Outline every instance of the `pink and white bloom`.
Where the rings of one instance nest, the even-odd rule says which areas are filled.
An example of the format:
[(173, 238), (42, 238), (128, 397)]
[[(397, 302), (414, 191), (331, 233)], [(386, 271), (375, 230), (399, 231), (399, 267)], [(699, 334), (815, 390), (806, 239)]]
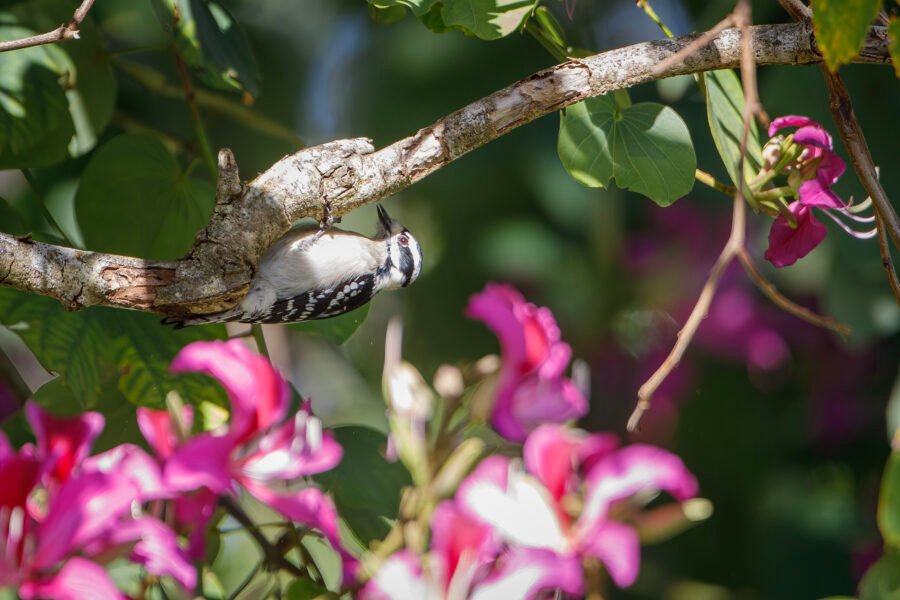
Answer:
[(156, 496), (162, 490), (159, 470), (150, 458), (137, 447), (124, 445), (103, 454), (78, 461), (89, 453), (91, 442), (103, 427), (102, 416), (95, 413), (71, 418), (60, 418), (49, 415), (34, 403), (28, 403), (25, 414), (34, 425), (38, 449), (28, 445), (14, 452), (5, 437), (0, 434), (0, 480), (3, 484), (0, 494), (0, 587), (17, 587), (21, 598), (59, 598), (75, 600), (124, 598), (99, 562), (127, 554), (154, 574), (172, 576), (188, 590), (196, 584), (196, 571), (183, 557), (174, 534), (159, 521), (151, 517), (134, 518), (131, 513), (144, 501)]
[(805, 149), (795, 162), (786, 167), (789, 171), (789, 181), (796, 192), (797, 199), (787, 207), (792, 216), (792, 221), (782, 214), (777, 217), (769, 233), (769, 246), (764, 257), (777, 267), (789, 266), (807, 254), (822, 242), (826, 234), (826, 229), (813, 214), (812, 207), (820, 210), (851, 235), (861, 239), (869, 238), (875, 235), (875, 230), (860, 232), (853, 229), (839, 217), (861, 223), (872, 223), (875, 217), (861, 217), (848, 210), (847, 205), (831, 188), (846, 170), (845, 162), (833, 151), (833, 143), (830, 134), (818, 123), (804, 116), (790, 115), (773, 119), (768, 132), (772, 137), (784, 128), (797, 127), (792, 136), (793, 142)]
[(511, 548), (540, 555), (548, 571), (569, 572), (579, 564), (578, 589), (568, 593), (582, 594), (581, 564), (583, 557), (590, 556), (602, 561), (616, 585), (627, 587), (636, 580), (640, 563), (638, 535), (631, 527), (611, 517), (611, 507), (639, 493), (664, 490), (680, 501), (693, 497), (697, 490), (696, 480), (677, 456), (652, 446), (633, 445), (618, 449), (608, 436), (587, 434), (555, 425), (538, 427), (528, 438), (524, 448), (524, 469), (505, 457), (493, 456), (486, 458), (463, 483), (457, 494), (457, 502), (465, 513), (491, 526)]
[[(198, 434), (180, 443), (172, 438), (174, 429), (162, 414), (143, 412), (142, 429), (148, 432), (158, 453), (165, 459), (164, 480), (170, 490), (184, 492), (207, 489), (210, 493), (206, 507), (215, 503), (218, 495), (235, 493), (240, 486), (262, 502), (290, 519), (320, 530), (336, 550), (342, 553), (347, 571), (355, 568), (355, 561), (341, 546), (338, 533), (338, 515), (330, 498), (321, 491), (302, 482), (302, 477), (329, 470), (341, 462), (342, 450), (330, 432), (323, 431), (321, 421), (313, 416), (308, 401), (292, 417), (286, 418), (291, 395), (288, 385), (265, 358), (252, 352), (239, 339), (228, 342), (195, 342), (183, 348), (171, 364), (174, 372), (200, 372), (216, 377), (225, 388), (232, 403), (230, 422), (222, 430)], [(204, 512), (202, 497), (192, 509)]]
[(527, 302), (520, 293), (508, 285), (488, 284), (483, 291), (471, 296), (466, 316), (483, 321), (497, 336), (501, 347), (502, 363), (491, 420), (493, 426), (501, 435), (513, 441), (524, 441), (529, 432), (542, 423), (561, 423), (584, 416), (588, 409), (587, 400), (572, 380), (565, 376), (572, 354), (570, 346), (561, 340), (560, 331), (550, 310)]
[(432, 536), (430, 549), (425, 560), (406, 549), (392, 555), (378, 570), (364, 589), (361, 598), (365, 600), (404, 600), (411, 598), (426, 600), (490, 600), (494, 598), (513, 598), (527, 600), (560, 588), (569, 593), (578, 593), (581, 583), (581, 567), (575, 562), (564, 565), (547, 553), (539, 550), (515, 549), (501, 552), (501, 544), (491, 527), (464, 514), (454, 502), (444, 500), (436, 509), (432, 516), (431, 528)]

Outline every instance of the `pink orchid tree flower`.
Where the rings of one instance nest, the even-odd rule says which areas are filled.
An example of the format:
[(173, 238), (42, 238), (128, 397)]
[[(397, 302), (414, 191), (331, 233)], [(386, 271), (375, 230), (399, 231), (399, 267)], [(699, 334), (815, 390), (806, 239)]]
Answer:
[(431, 520), (431, 543), (427, 558), (423, 559), (409, 550), (402, 550), (392, 555), (378, 570), (360, 594), (363, 600), (405, 600), (409, 598), (428, 600), (490, 600), (494, 598), (514, 598), (526, 600), (559, 589), (575, 594), (580, 590), (581, 567), (576, 563), (561, 566), (559, 560), (549, 560), (550, 554), (540, 551), (516, 549), (501, 552), (501, 544), (492, 527), (468, 516), (452, 501), (443, 501), (436, 507)]
[(191, 343), (180, 351), (172, 363), (174, 372), (199, 372), (216, 377), (227, 391), (232, 407), (230, 422), (220, 430), (198, 434), (182, 442), (172, 438), (173, 426), (162, 414), (142, 411), (142, 426), (164, 463), (164, 481), (169, 490), (181, 492), (201, 491), (193, 506), (181, 506), (184, 511), (204, 514), (212, 508), (220, 495), (232, 495), (241, 487), (263, 503), (290, 519), (321, 531), (343, 558), (346, 578), (356, 569), (356, 560), (343, 549), (339, 539), (337, 511), (331, 499), (319, 489), (309, 486), (302, 478), (334, 468), (342, 459), (342, 449), (330, 432), (324, 431), (320, 420), (313, 416), (308, 401), (289, 419), (290, 390), (287, 383), (265, 358), (251, 351), (239, 340)]
[(456, 500), (466, 514), (491, 526), (510, 548), (524, 553), (520, 559), (528, 563), (529, 557), (551, 572), (578, 572), (578, 579), (566, 592), (574, 594), (583, 594), (582, 558), (593, 557), (603, 563), (613, 580), (620, 588), (629, 586), (636, 580), (640, 563), (638, 534), (631, 527), (614, 519), (610, 512), (613, 505), (643, 492), (665, 490), (680, 501), (696, 496), (697, 482), (677, 456), (653, 446), (635, 445), (617, 449), (615, 439), (599, 434), (590, 435), (557, 425), (543, 425), (530, 434), (524, 445), (524, 469), (505, 457), (491, 456), (483, 460), (458, 489)]
[(483, 291), (472, 296), (467, 309), (467, 316), (483, 321), (497, 336), (501, 347), (502, 363), (491, 420), (493, 427), (502, 435), (512, 441), (523, 442), (529, 432), (542, 423), (561, 423), (584, 416), (588, 409), (587, 400), (574, 382), (565, 376), (572, 354), (570, 346), (561, 340), (560, 331), (550, 310), (527, 302), (520, 293), (508, 285), (488, 284)]
[(125, 445), (88, 459), (90, 444), (103, 427), (103, 417), (95, 412), (69, 418), (54, 417), (30, 401), (26, 406), (26, 415), (36, 432), (37, 448), (27, 444), (18, 451), (13, 450), (4, 436), (0, 433), (0, 479), (3, 483), (0, 500), (0, 587), (16, 587), (21, 598), (59, 598), (75, 600), (124, 598), (100, 563), (126, 554), (156, 575), (170, 575), (188, 590), (196, 585), (196, 572), (180, 550), (175, 534), (158, 520), (149, 516), (134, 517), (136, 506), (162, 493), (161, 474), (152, 459), (135, 446)]
[(779, 268), (791, 265), (817, 247), (825, 238), (827, 228), (813, 215), (812, 208), (818, 209), (851, 235), (860, 239), (867, 239), (876, 235), (876, 230), (856, 231), (842, 219), (863, 223), (874, 223), (874, 217), (865, 217), (856, 215), (831, 188), (846, 170), (845, 162), (833, 151), (833, 142), (829, 133), (818, 123), (804, 116), (790, 115), (774, 119), (768, 130), (770, 138), (789, 126), (796, 128), (791, 137), (792, 143), (802, 148), (796, 159), (783, 167), (789, 172), (789, 180), (798, 198), (787, 207), (789, 215), (780, 214), (773, 224), (769, 234), (769, 246), (764, 257)]

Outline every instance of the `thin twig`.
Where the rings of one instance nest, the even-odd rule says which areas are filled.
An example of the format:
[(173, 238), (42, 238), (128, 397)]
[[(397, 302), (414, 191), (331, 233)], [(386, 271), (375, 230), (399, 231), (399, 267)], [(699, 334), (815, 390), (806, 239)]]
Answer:
[(13, 50), (65, 41), (75, 39), (79, 39), (79, 26), (83, 21), (95, 0), (83, 0), (81, 4), (75, 11), (70, 21), (49, 32), (20, 39), (0, 42), (0, 52)]
[(262, 550), (267, 562), (271, 566), (284, 570), (297, 577), (306, 576), (306, 570), (302, 567), (296, 565), (287, 560), (275, 547), (258, 529), (252, 520), (233, 498), (226, 496), (221, 496), (218, 503), (246, 529), (247, 533), (251, 535)]
[(661, 74), (673, 66), (681, 62), (718, 37), (720, 33), (734, 24), (733, 14), (729, 14), (712, 28), (704, 33), (678, 52), (654, 66), (651, 72), (655, 75)]
[(878, 236), (879, 249), (883, 266), (896, 301), (900, 304), (900, 285), (893, 261), (888, 237), (882, 220), (877, 210), (875, 214)]
[(196, 137), (203, 157), (210, 172), (211, 177), (215, 180), (218, 172), (216, 163), (197, 104), (193, 86), (187, 66), (177, 48), (173, 44), (171, 49), (177, 68), (178, 75), (184, 90), (185, 98), (189, 108)]
[(852, 333), (851, 327), (833, 318), (818, 314), (811, 310), (797, 304), (779, 292), (774, 284), (763, 276), (756, 267), (749, 253), (746, 248), (742, 248), (738, 255), (740, 261), (746, 273), (758, 288), (777, 306), (781, 309), (811, 324), (831, 330), (846, 338)]
[[(686, 322), (678, 334), (678, 338), (668, 356), (638, 391), (638, 401), (627, 423), (627, 431), (636, 431), (643, 413), (650, 407), (653, 394), (678, 365), (708, 312), (722, 274), (735, 257), (744, 249), (746, 222), (746, 210), (742, 184), (736, 187), (734, 198), (731, 231), (727, 241), (714, 265)], [(741, 33), (741, 45), (740, 62), (742, 73), (742, 82), (745, 101), (743, 113), (743, 127), (736, 173), (742, 174), (748, 142), (751, 122), (754, 115), (762, 112), (756, 90), (755, 65), (751, 51), (750, 21), (751, 17), (749, 0), (737, 0), (732, 16)]]

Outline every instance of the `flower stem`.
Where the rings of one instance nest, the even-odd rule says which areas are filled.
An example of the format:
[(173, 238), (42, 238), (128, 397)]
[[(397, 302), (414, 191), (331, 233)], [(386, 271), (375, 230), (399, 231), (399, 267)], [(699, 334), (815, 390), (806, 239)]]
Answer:
[(696, 180), (708, 186), (729, 196), (734, 196), (736, 192), (736, 188), (735, 187), (716, 180), (714, 176), (709, 173), (699, 169), (695, 169), (695, 176)]
[(198, 107), (193, 87), (187, 67), (177, 48), (173, 44), (172, 51), (178, 73), (190, 112), (196, 137), (203, 157), (210, 172), (212, 179), (216, 181), (218, 170)]
[(666, 36), (670, 38), (674, 37), (674, 35), (670, 29), (664, 24), (650, 4), (648, 0), (637, 0), (636, 4), (640, 8), (655, 22)]
[(255, 323), (251, 325), (251, 332), (260, 353), (267, 358), (271, 358), (270, 357), (266, 342), (263, 329), (261, 324)]

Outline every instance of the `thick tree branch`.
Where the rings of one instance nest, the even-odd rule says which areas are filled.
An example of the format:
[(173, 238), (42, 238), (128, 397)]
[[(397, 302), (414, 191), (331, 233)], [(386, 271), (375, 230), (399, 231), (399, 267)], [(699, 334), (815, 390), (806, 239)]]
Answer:
[(70, 21), (49, 32), (20, 39), (0, 42), (0, 52), (3, 52), (79, 38), (79, 28), (95, 0), (84, 0), (81, 4), (75, 11)]
[[(160, 262), (75, 250), (25, 241), (5, 234), (0, 235), (0, 284), (57, 298), (72, 309), (90, 305), (118, 306), (177, 315), (213, 312), (230, 307), (244, 295), (257, 263), (268, 246), (287, 231), (293, 222), (304, 217), (320, 218), (327, 200), (335, 217), (391, 195), (420, 180), (464, 154), (528, 122), (582, 100), (666, 77), (740, 66), (740, 31), (728, 28), (699, 50), (657, 74), (653, 68), (691, 44), (699, 35), (643, 43), (568, 62), (546, 69), (473, 103), (410, 136), (376, 152), (368, 139), (341, 140), (303, 150), (283, 159), (249, 183), (241, 185), (233, 155), (227, 149), (220, 152), (216, 207), (206, 228), (200, 232), (190, 253), (180, 261)], [(757, 26), (750, 29), (752, 57), (756, 64), (809, 65), (820, 62), (808, 23)], [(866, 51), (857, 62), (889, 63), (886, 34), (876, 26), (871, 32)]]

